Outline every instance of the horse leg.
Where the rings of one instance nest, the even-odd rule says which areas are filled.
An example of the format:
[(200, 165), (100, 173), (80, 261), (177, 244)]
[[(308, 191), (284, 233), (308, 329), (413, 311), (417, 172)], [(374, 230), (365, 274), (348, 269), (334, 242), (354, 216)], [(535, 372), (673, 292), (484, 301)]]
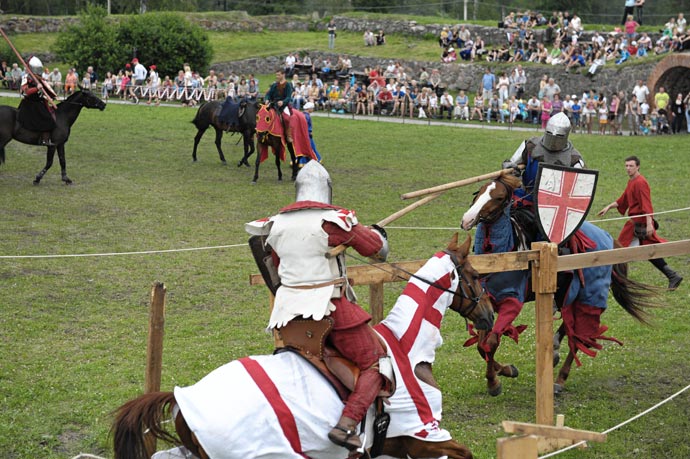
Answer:
[(292, 175), (291, 180), (294, 181), (296, 180), (296, 177), (299, 170), (299, 167), (294, 150), (293, 144), (288, 142), (287, 147), (290, 154), (292, 170)]
[(253, 154), (255, 150), (254, 141), (253, 135), (245, 133), (243, 134), (244, 144), (244, 156), (239, 162), (237, 166), (240, 167), (243, 165), (250, 167), (248, 160), (249, 157)]
[(54, 146), (47, 147), (46, 159), (46, 163), (44, 167), (35, 177), (33, 184), (38, 185), (43, 177), (46, 173), (52, 166), (56, 147)]
[(207, 127), (203, 129), (198, 129), (198, 131), (194, 138), (193, 155), (193, 162), (197, 162), (197, 148), (200, 141), (206, 131)]
[(255, 162), (255, 171), (254, 176), (251, 183), (254, 185), (256, 184), (259, 177), (259, 169), (261, 161), (261, 156), (257, 154)]
[(492, 396), (497, 396), (501, 394), (502, 390), (502, 384), (500, 380), (497, 376), (497, 368), (500, 368), (500, 364), (497, 363), (494, 358), (498, 345), (497, 334), (489, 332), (488, 337), (486, 331), (478, 331), (479, 339), (477, 344), (477, 348), (480, 355), (486, 362), (486, 370), (485, 377), (487, 381), (487, 391)]
[(280, 156), (281, 158), (280, 151), (276, 150), (274, 151), (275, 157), (275, 163), (277, 168), (278, 174), (278, 181), (282, 181), (282, 172), (280, 164), (281, 161)]
[(225, 166), (227, 163), (222, 150), (221, 145), (222, 138), (223, 134), (223, 130), (220, 129), (216, 127), (215, 130), (216, 134), (215, 143), (221, 161)]
[(562, 323), (554, 335), (553, 340), (553, 367), (555, 368), (558, 364), (560, 360), (560, 356), (559, 351), (562, 341), (566, 334), (565, 325)]
[(419, 458), (446, 457), (449, 459), (471, 459), (473, 456), (468, 448), (454, 440), (450, 440), (439, 442), (425, 442), (414, 437), (399, 437), (387, 438), (384, 442), (381, 455), (399, 458)]
[(73, 183), (71, 179), (67, 176), (66, 171), (66, 159), (65, 155), (64, 144), (60, 144), (57, 148), (59, 162), (61, 167), (61, 179), (67, 186)]
[(558, 376), (554, 385), (554, 394), (558, 395), (563, 392), (565, 384), (570, 372), (575, 356), (574, 351), (570, 350), (566, 359), (563, 365), (559, 371)]

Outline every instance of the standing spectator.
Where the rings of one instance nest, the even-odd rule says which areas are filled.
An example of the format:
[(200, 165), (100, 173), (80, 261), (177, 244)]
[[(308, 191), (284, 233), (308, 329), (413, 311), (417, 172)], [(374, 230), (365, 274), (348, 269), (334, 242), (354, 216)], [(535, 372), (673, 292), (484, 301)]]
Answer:
[(587, 133), (592, 135), (592, 127), (594, 120), (597, 116), (597, 111), (594, 99), (590, 98), (584, 102), (583, 111), (582, 109), (583, 122), (587, 129)]
[(645, 2), (645, 0), (636, 0), (635, 4), (636, 10), (637, 21), (641, 26), (642, 24), (643, 9)]
[(482, 98), (487, 105), (492, 98), (494, 89), (496, 88), (496, 80), (495, 76), (492, 72), (490, 67), (487, 67), (481, 81)]
[(108, 71), (103, 81), (101, 91), (102, 97), (106, 100), (113, 94), (115, 87), (115, 80), (112, 73)]
[(554, 94), (561, 94), (561, 89), (559, 85), (555, 83), (554, 77), (550, 77), (547, 82), (543, 89), (543, 95), (549, 98), (551, 102), (554, 98)]
[(636, 96), (638, 102), (641, 103), (647, 101), (649, 94), (649, 90), (645, 83), (641, 79), (637, 79), (637, 83), (632, 90), (632, 94)]
[(375, 44), (375, 37), (373, 33), (370, 29), (367, 29), (364, 33), (363, 37), (365, 45), (366, 46), (374, 46)]
[(522, 99), (524, 95), (524, 89), (526, 85), (527, 81), (527, 77), (525, 72), (521, 64), (518, 64), (516, 68), (511, 72), (510, 81), (510, 95), (515, 95), (518, 99)]
[(662, 114), (666, 114), (666, 110), (670, 99), (669, 94), (665, 92), (665, 87), (660, 87), (658, 92), (654, 95), (654, 100), (656, 108), (660, 115)]
[(509, 98), (509, 94), (510, 80), (506, 72), (502, 72), (498, 79), (497, 87), (498, 91), (499, 100), (501, 104)]
[(147, 73), (146, 69), (143, 64), (139, 62), (138, 58), (133, 58), (132, 63), (134, 66), (132, 87), (130, 89), (130, 94), (134, 103), (138, 103), (139, 99), (137, 95), (137, 91), (141, 96), (141, 90), (146, 83)]
[(640, 112), (640, 105), (638, 100), (635, 94), (632, 94), (630, 101), (626, 105), (625, 115), (626, 115), (630, 129), (630, 135), (638, 135), (640, 122), (639, 116)]
[(676, 134), (680, 133), (682, 126), (682, 122), (685, 112), (685, 104), (683, 98), (682, 93), (678, 93), (676, 99), (671, 103), (670, 108), (673, 117), (671, 127), (672, 133)]
[(572, 124), (574, 129), (579, 129), (581, 125), (581, 118), (583, 107), (579, 101), (576, 94), (571, 95), (571, 108), (570, 108), (572, 116)]
[(686, 95), (684, 100), (685, 108), (686, 125), (687, 131), (690, 135), (690, 90)]
[(10, 72), (10, 86), (9, 84), (11, 90), (19, 90), (21, 85), (22, 79), (22, 71), (19, 67), (17, 63), (13, 63), (12, 68)]
[(560, 93), (558, 93), (553, 95), (553, 99), (551, 103), (551, 108), (550, 117), (552, 117), (559, 113), (563, 112), (564, 110), (564, 103), (560, 96)]
[(621, 102), (617, 94), (614, 93), (612, 96), (611, 101), (609, 105), (609, 114), (608, 119), (610, 123), (610, 129), (611, 135), (619, 135), (618, 115), (622, 108), (621, 106)]
[(628, 16), (624, 26), (625, 31), (628, 42), (634, 41), (637, 37), (637, 29), (640, 24), (634, 20), (633, 15), (632, 14), (628, 15)]
[[(654, 220), (650, 186), (645, 177), (640, 174), (640, 159), (636, 156), (630, 156), (625, 159), (625, 167), (629, 180), (623, 193), (619, 198), (603, 208), (597, 215), (603, 216), (612, 208), (616, 208), (621, 215), (625, 215), (626, 211), (630, 219), (624, 225), (618, 238), (619, 242), (625, 247), (662, 243), (667, 241), (656, 234), (658, 223)], [(668, 289), (673, 291), (679, 286), (683, 279), (680, 275), (670, 268), (663, 258), (648, 260), (669, 279)]]
[[(160, 104), (159, 96), (158, 94), (160, 86), (160, 78), (157, 69), (156, 65), (150, 65), (149, 69), (148, 82), (149, 98), (147, 102), (150, 106), (152, 100), (155, 98), (156, 102), (156, 106)], [(209, 75), (209, 79), (216, 76), (214, 75)], [(217, 79), (215, 84), (214, 82), (214, 88), (217, 84)]]
[(331, 19), (328, 24), (327, 28), (328, 34), (328, 45), (329, 49), (334, 49), (335, 45), (335, 40), (337, 35), (336, 32), (336, 25), (334, 19)]
[(598, 109), (599, 128), (599, 132), (601, 135), (605, 135), (607, 130), (609, 114), (608, 109), (606, 102), (601, 102)]
[(636, 0), (625, 0), (624, 11), (621, 22), (621, 25), (624, 25), (628, 17), (634, 14), (634, 9), (636, 4)]

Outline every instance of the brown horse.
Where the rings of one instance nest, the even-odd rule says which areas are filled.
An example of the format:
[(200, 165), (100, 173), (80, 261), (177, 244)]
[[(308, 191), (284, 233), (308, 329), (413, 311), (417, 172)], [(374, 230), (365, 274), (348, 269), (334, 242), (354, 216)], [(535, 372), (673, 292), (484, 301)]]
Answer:
[[(269, 450), (275, 457), (316, 459), (348, 456), (348, 451), (330, 442), (326, 435), (339, 419), (343, 404), (333, 388), (309, 363), (292, 351), (263, 356), (247, 357), (220, 367), (193, 386), (144, 395), (128, 402), (118, 409), (113, 425), (115, 459), (141, 459), (151, 457), (147, 446), (156, 438), (184, 447), (200, 458), (237, 459), (260, 456)], [(467, 259), (471, 243), (469, 236), (461, 246), (457, 243), (457, 232), (448, 247), (434, 256), (411, 277), (403, 293), (385, 320), (374, 328), (388, 346), (398, 388), (384, 408), (391, 420), (381, 453), (396, 457), (448, 457), (452, 459), (471, 459), (472, 455), (468, 448), (452, 439), (449, 433), (438, 426), (441, 413), (441, 393), (431, 371), (433, 365), (423, 358), (433, 355), (441, 343), (440, 326), (445, 311), (449, 308), (472, 320), (479, 329), (491, 329), (494, 317), (490, 302), (482, 289), (478, 275)], [(166, 430), (163, 423), (174, 416), (175, 434)], [(365, 424), (367, 429), (373, 428), (369, 419)], [(370, 429), (366, 437), (370, 441), (373, 434)], [(406, 432), (417, 432), (413, 438)], [(219, 394), (212, 387), (220, 387)]]
[[(33, 184), (38, 185), (45, 174), (52, 166), (55, 154), (57, 150), (61, 171), (61, 179), (66, 184), (71, 184), (72, 180), (67, 176), (66, 171), (65, 144), (69, 138), (72, 126), (78, 117), (82, 108), (105, 110), (106, 104), (90, 91), (81, 90), (74, 93), (58, 104), (55, 112), (56, 126), (51, 134), (51, 139), (55, 145), (47, 146), (46, 161), (44, 168), (36, 175)], [(17, 124), (17, 109), (9, 106), (0, 106), (0, 164), (5, 162), (5, 146), (13, 139), (29, 145), (38, 145), (41, 133), (27, 130)]]
[(221, 162), (226, 165), (226, 160), (221, 147), (222, 136), (225, 131), (241, 134), (243, 139), (244, 155), (237, 165), (239, 167), (243, 165), (249, 167), (248, 158), (255, 152), (254, 137), (256, 126), (256, 114), (258, 110), (258, 102), (250, 101), (244, 101), (239, 103), (238, 112), (238, 125), (229, 127), (219, 117), (223, 105), (217, 101), (211, 101), (200, 106), (192, 122), (196, 127), (198, 131), (194, 138), (193, 157), (193, 161), (197, 162), (197, 147), (207, 129), (212, 126), (215, 130), (215, 143)]
[(306, 119), (303, 113), (293, 108), (289, 120), (292, 138), (288, 138), (286, 120), (278, 114), (276, 109), (267, 105), (262, 105), (257, 114), (256, 133), (257, 131), (259, 153), (255, 166), (255, 173), (251, 184), (255, 184), (258, 180), (260, 163), (268, 158), (268, 150), (270, 146), (275, 158), (275, 162), (278, 172), (278, 180), (282, 180), (282, 174), (279, 162), (285, 161), (285, 150), (287, 149), (290, 154), (292, 173), (292, 181), (296, 178), (300, 165), (309, 160), (319, 160), (311, 147)]
[[(569, 353), (558, 374), (554, 389), (557, 394), (562, 391), (574, 361), (580, 365), (575, 353), (579, 350), (593, 357), (602, 346), (596, 340), (618, 340), (602, 335), (608, 328), (600, 323), (600, 314), (606, 309), (609, 287), (618, 304), (638, 321), (646, 323), (646, 309), (654, 306), (650, 301), (656, 292), (654, 288), (627, 278), (627, 264), (617, 264), (613, 266), (588, 267), (576, 272), (559, 273), (555, 302), (564, 320), (554, 338), (554, 367), (558, 364), (560, 358), (557, 352), (564, 336), (568, 335)], [(500, 252), (529, 249), (529, 241), (537, 239), (537, 226), (530, 225), (530, 218), (519, 218), (520, 212), (512, 211), (513, 192), (522, 185), (521, 179), (508, 173), (483, 185), (475, 195), (473, 204), (463, 217), (461, 228), (468, 230), (477, 225), (477, 235), (475, 239), (475, 253)], [(495, 354), (499, 346), (501, 335), (511, 336), (515, 341), (525, 326), (515, 327), (513, 321), (519, 313), (525, 301), (532, 301), (533, 297), (529, 295), (530, 270), (488, 274), (484, 280), (484, 284), (491, 297), (498, 316), (494, 329), (491, 333), (480, 332), (475, 340), (481, 355), (487, 362), (486, 376), (489, 394), (494, 396), (501, 393), (502, 387), (498, 376), (518, 377), (518, 370), (512, 365), (502, 365), (495, 360)], [(584, 222), (579, 231), (595, 244), (582, 251), (590, 252), (620, 247), (607, 232), (588, 222)], [(589, 333), (583, 333), (573, 327), (575, 322), (587, 323)]]

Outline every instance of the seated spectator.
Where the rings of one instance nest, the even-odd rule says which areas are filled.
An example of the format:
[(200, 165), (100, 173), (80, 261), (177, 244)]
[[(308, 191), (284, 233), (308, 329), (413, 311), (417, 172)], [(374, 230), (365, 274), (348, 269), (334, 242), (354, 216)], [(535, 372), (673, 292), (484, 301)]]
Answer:
[(377, 96), (377, 100), (379, 108), (379, 113), (382, 115), (386, 115), (390, 113), (394, 102), (392, 93), (388, 89), (386, 86), (382, 87)]
[(510, 29), (513, 28), (517, 28), (517, 25), (515, 21), (515, 12), (511, 12), (505, 17), (504, 18), (502, 23), (502, 27)]
[(459, 50), (460, 49), (464, 48), (466, 43), (471, 40), (471, 32), (467, 29), (465, 25), (461, 25), (455, 40), (456, 46)]
[(357, 92), (356, 101), (356, 106), (355, 115), (363, 114), (361, 115), (367, 115), (367, 109), (368, 99), (366, 90), (361, 90)]
[(102, 88), (102, 98), (107, 100), (114, 92), (115, 86), (115, 80), (111, 72), (106, 72), (106, 75), (103, 81)]
[(484, 40), (478, 35), (476, 35), (473, 45), (472, 57), (471, 61), (486, 54), (487, 51)]
[(459, 55), (462, 60), (467, 61), (472, 61), (473, 59), (474, 47), (474, 42), (470, 39), (468, 39), (464, 44), (463, 48), (459, 51)]
[(569, 33), (573, 34), (578, 35), (583, 31), (582, 25), (580, 17), (576, 14), (574, 13), (567, 26)]
[(585, 66), (585, 60), (583, 56), (579, 47), (574, 47), (566, 63), (565, 70), (567, 74), (573, 68), (576, 70), (580, 68)]
[(447, 90), (444, 90), (442, 95), (439, 100), (439, 117), (443, 119), (445, 111), (447, 114), (447, 119), (450, 120), (451, 118), (454, 106), (453, 98), (450, 95)]
[(463, 120), (461, 119), (469, 120), (469, 99), (464, 90), (460, 90), (458, 94), (455, 99), (455, 106), (453, 112), (454, 119), (459, 120), (457, 119)]
[(441, 31), (439, 37), (438, 41), (440, 47), (445, 49), (446, 48), (450, 45), (449, 36), (449, 28), (444, 26)]
[(503, 114), (500, 112), (501, 108), (501, 103), (497, 94), (493, 94), (493, 95), (489, 101), (486, 118), (487, 123), (491, 123), (491, 120), (494, 116), (498, 122), (500, 114), (501, 123), (503, 120)]
[(17, 63), (13, 63), (9, 78), (9, 88), (12, 90), (19, 90), (21, 85), (22, 77), (22, 71), (19, 67)]
[(65, 96), (72, 94), (76, 89), (78, 82), (78, 78), (75, 72), (75, 68), (70, 68), (65, 78), (64, 87)]
[(367, 29), (364, 33), (363, 37), (365, 46), (374, 46), (376, 43), (376, 39), (373, 33), (370, 29)]
[(376, 45), (379, 46), (384, 45), (386, 42), (385, 34), (383, 30), (381, 28), (376, 36)]
[(54, 90), (56, 94), (63, 90), (62, 75), (58, 68), (56, 66), (49, 75), (47, 80), (50, 84)]
[(438, 116), (439, 108), (439, 98), (437, 95), (437, 93), (431, 90), (428, 97), (428, 109), (427, 116), (430, 118), (435, 118)]
[(595, 54), (592, 64), (589, 68), (586, 76), (592, 79), (599, 68), (605, 65), (606, 61), (604, 57), (604, 51), (599, 49)]
[(539, 100), (536, 95), (532, 95), (527, 102), (527, 108), (529, 119), (532, 124), (538, 124), (538, 121), (541, 110), (541, 104)]
[(471, 116), (470, 115), (470, 120), (474, 119), (475, 114), (478, 115), (479, 122), (484, 120), (483, 115), (484, 103), (481, 92), (477, 92), (477, 93), (474, 99), (474, 103)]
[(457, 55), (454, 48), (452, 46), (443, 52), (442, 59), (443, 63), (449, 63), (453, 62), (457, 60)]

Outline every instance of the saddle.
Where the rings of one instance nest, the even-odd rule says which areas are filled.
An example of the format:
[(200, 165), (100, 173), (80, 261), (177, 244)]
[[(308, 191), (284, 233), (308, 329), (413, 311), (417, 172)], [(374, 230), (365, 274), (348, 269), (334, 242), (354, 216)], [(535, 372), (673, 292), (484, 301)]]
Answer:
[[(328, 316), (318, 321), (312, 319), (296, 318), (292, 320), (286, 325), (273, 331), (282, 345), (276, 348), (275, 353), (290, 351), (300, 355), (316, 368), (333, 387), (343, 403), (354, 390), (360, 373), (359, 369), (355, 364), (344, 357), (333, 347), (326, 343), (327, 337), (334, 325), (334, 320)], [(388, 374), (382, 373), (386, 382), (378, 397), (383, 398), (391, 397), (395, 390), (395, 379), (391, 370)], [(378, 338), (385, 350), (385, 342)]]
[(244, 112), (246, 106), (246, 102), (236, 102), (229, 96), (222, 105), (216, 112), (217, 118), (224, 126), (224, 130), (229, 131), (238, 131), (240, 127), (240, 120)]

